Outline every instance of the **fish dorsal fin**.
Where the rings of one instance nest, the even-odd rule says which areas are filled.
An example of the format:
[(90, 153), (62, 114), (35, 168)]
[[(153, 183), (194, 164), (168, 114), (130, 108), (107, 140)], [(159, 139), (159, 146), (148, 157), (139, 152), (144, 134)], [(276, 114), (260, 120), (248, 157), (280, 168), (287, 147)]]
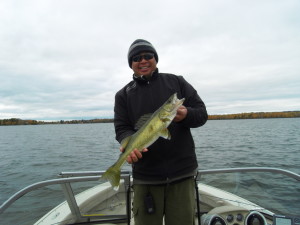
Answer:
[(129, 142), (132, 136), (129, 136), (125, 138), (121, 141), (121, 146), (125, 149)]
[(147, 114), (146, 114), (140, 117), (136, 123), (134, 128), (136, 129), (134, 130), (139, 130), (147, 121), (152, 115), (151, 113)]
[(165, 129), (161, 130), (160, 135), (162, 137), (169, 140), (171, 139), (171, 135), (168, 129), (166, 127)]

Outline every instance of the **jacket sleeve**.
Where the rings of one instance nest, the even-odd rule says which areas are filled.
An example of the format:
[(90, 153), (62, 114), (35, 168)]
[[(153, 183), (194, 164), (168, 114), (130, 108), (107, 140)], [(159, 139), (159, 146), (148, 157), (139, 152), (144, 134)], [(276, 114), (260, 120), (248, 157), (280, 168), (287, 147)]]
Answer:
[(199, 127), (205, 124), (208, 118), (208, 113), (207, 115), (206, 107), (204, 103), (196, 91), (191, 84), (188, 83), (182, 76), (178, 76), (178, 80), (179, 79), (182, 96), (186, 98), (183, 104), (187, 109), (188, 111), (186, 118), (180, 122), (182, 125), (190, 128), (194, 128)]
[(130, 121), (127, 108), (126, 95), (124, 90), (120, 90), (115, 96), (114, 115), (114, 124), (116, 136), (116, 140), (120, 143), (125, 138), (135, 133), (134, 129), (131, 124)]

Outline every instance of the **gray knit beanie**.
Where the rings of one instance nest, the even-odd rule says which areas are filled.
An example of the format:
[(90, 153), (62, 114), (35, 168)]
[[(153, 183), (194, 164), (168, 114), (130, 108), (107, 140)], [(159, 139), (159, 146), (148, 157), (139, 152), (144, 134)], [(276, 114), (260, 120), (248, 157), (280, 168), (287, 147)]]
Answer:
[(157, 63), (158, 61), (158, 57), (157, 53), (155, 49), (151, 43), (145, 40), (141, 39), (136, 39), (131, 45), (128, 51), (128, 59), (129, 67), (132, 68), (132, 57), (142, 52), (150, 52), (154, 53), (154, 56), (156, 60)]

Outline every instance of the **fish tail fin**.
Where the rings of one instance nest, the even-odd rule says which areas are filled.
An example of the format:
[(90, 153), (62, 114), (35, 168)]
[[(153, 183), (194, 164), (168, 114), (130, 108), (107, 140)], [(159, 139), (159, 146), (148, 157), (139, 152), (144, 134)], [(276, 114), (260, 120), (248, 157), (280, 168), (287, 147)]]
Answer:
[(102, 175), (100, 179), (102, 180), (106, 180), (110, 182), (110, 183), (114, 189), (114, 190), (118, 190), (120, 182), (120, 176), (121, 172), (120, 169), (119, 169), (114, 166), (110, 166), (112, 167), (108, 168), (106, 172)]

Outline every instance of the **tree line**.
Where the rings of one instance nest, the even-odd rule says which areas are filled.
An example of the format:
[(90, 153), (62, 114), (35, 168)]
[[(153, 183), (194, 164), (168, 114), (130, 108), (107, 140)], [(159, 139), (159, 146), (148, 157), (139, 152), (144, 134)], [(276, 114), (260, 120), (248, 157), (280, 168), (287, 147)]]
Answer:
[[(276, 118), (291, 118), (300, 117), (300, 111), (286, 111), (284, 112), (257, 112), (243, 113), (231, 114), (213, 115), (209, 115), (208, 118), (210, 120), (218, 120), (239, 119), (255, 119)], [(114, 119), (106, 119), (76, 120), (68, 120), (52, 121), (50, 122), (46, 121), (28, 120), (24, 120), (17, 118), (12, 118), (10, 119), (0, 119), (0, 126), (17, 125), (34, 125), (55, 124), (77, 124), (98, 123), (112, 123)]]
[(113, 119), (100, 119), (82, 120), (71, 120), (49, 121), (51, 122), (46, 121), (28, 120), (24, 120), (17, 118), (13, 118), (9, 119), (0, 119), (0, 126), (3, 125), (36, 125), (55, 124), (78, 124), (97, 123), (108, 123), (113, 122)]
[(215, 115), (210, 115), (207, 117), (211, 120), (217, 120), (236, 119), (256, 119), (275, 118), (291, 118), (300, 117), (300, 111), (286, 111), (284, 112), (259, 112), (241, 113), (233, 114)]

